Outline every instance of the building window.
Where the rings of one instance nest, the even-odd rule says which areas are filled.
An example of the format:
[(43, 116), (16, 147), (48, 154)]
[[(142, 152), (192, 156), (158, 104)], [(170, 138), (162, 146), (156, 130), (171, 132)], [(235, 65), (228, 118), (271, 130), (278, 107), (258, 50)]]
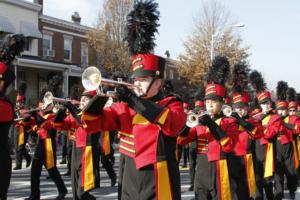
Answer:
[(52, 36), (50, 35), (44, 34), (43, 37), (43, 57), (49, 57), (49, 56), (51, 52), (50, 52), (52, 49)]
[(171, 69), (169, 71), (169, 79), (172, 80), (174, 79), (174, 71), (175, 70)]
[(64, 38), (64, 60), (67, 61), (71, 62), (72, 54), (72, 39), (66, 38)]
[(25, 43), (24, 50), (26, 51), (30, 51), (31, 49), (31, 39), (28, 37), (25, 38)]
[(88, 65), (88, 45), (85, 43), (81, 43), (81, 66), (83, 67), (87, 67)]

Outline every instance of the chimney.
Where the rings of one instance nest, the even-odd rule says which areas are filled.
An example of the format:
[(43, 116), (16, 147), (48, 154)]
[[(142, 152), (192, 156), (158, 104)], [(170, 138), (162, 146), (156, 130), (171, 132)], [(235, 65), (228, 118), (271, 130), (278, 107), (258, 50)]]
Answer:
[(41, 13), (43, 13), (43, 0), (34, 0), (33, 3), (38, 4), (42, 6), (42, 8), (40, 12)]
[(72, 16), (72, 21), (77, 24), (80, 24), (81, 20), (81, 18), (78, 12), (74, 12), (74, 14)]

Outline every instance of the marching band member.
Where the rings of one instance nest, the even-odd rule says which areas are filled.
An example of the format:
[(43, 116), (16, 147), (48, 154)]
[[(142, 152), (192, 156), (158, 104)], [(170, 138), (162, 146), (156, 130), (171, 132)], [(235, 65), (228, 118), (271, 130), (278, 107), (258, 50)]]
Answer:
[(270, 92), (266, 90), (266, 85), (261, 74), (255, 70), (250, 73), (250, 81), (253, 87), (256, 91), (256, 95), (257, 99), (262, 111), (262, 115), (260, 115), (259, 120), (261, 121), (263, 128), (263, 136), (256, 143), (256, 188), (257, 186), (256, 192), (255, 199), (263, 199), (263, 189), (265, 190), (266, 196), (268, 200), (275, 198), (273, 197), (280, 198), (281, 192), (282, 192), (279, 185), (275, 189), (275, 195), (274, 197), (272, 179), (276, 170), (276, 141), (278, 136), (284, 129), (280, 115), (273, 114), (272, 101)]
[(239, 126), (239, 130), (238, 139), (236, 144), (234, 148), (234, 153), (236, 157), (232, 174), (234, 180), (235, 179), (237, 190), (236, 190), (238, 199), (249, 199), (250, 197), (254, 197), (256, 188), (254, 165), (255, 147), (255, 140), (261, 137), (262, 133), (262, 127), (260, 123), (256, 120), (250, 119), (248, 115), (249, 107), (250, 96), (246, 90), (248, 86), (248, 74), (249, 70), (247, 65), (244, 63), (239, 63), (234, 66), (233, 72), (232, 105), (233, 111), (231, 115), (233, 117), (237, 120)]
[(18, 170), (22, 168), (22, 163), (23, 155), (26, 161), (26, 168), (27, 166), (28, 168), (31, 163), (31, 158), (25, 146), (27, 142), (28, 136), (31, 129), (32, 123), (31, 117), (29, 116), (25, 116), (21, 113), (26, 111), (24, 103), (25, 103), (25, 94), (26, 88), (27, 86), (25, 82), (21, 82), (19, 88), (18, 87), (18, 92), (16, 104), (17, 116), (20, 117), (24, 117), (24, 119), (22, 120), (17, 121), (15, 125), (16, 129), (14, 130), (17, 130), (14, 135), (15, 141), (15, 159), (16, 165), (13, 170)]
[(205, 114), (199, 116), (199, 125), (190, 129), (186, 128), (178, 139), (178, 143), (186, 144), (194, 140), (198, 140), (198, 150), (196, 171), (194, 183), (195, 196), (197, 200), (214, 199), (230, 200), (233, 198), (231, 189), (228, 163), (228, 157), (231, 153), (236, 142), (238, 131), (238, 127), (234, 118), (223, 116), (222, 109), (223, 99), (225, 95), (225, 80), (229, 73), (229, 61), (224, 57), (216, 57), (208, 72), (207, 79), (207, 84), (205, 88), (205, 104), (206, 110), (210, 115)]
[[(165, 60), (164, 58), (151, 54), (154, 47), (153, 37), (157, 29), (157, 22), (158, 18), (157, 3), (150, 1), (137, 1), (128, 16), (127, 28), (128, 32), (127, 39), (132, 53), (134, 54), (132, 60), (132, 77), (134, 80), (134, 92), (122, 85), (116, 88), (119, 99), (123, 103), (116, 103), (109, 107), (104, 109), (85, 111), (83, 117), (86, 123), (96, 126), (96, 130), (117, 130), (134, 136), (135, 154), (133, 160), (126, 157), (123, 178), (122, 193), (122, 199), (126, 200), (143, 199), (181, 199), (180, 184), (180, 175), (175, 153), (176, 147), (176, 139), (179, 133), (183, 129), (187, 115), (183, 111), (182, 102), (173, 96), (169, 97), (163, 97), (161, 90), (163, 83)], [(98, 96), (91, 101), (91, 107), (106, 100), (104, 97)], [(89, 120), (93, 115), (97, 119)]]
[(54, 121), (57, 116), (53, 112), (54, 105), (52, 103), (47, 105), (45, 103), (43, 110), (40, 114), (36, 111), (32, 111), (30, 114), (34, 117), (37, 128), (38, 140), (37, 144), (32, 161), (31, 172), (31, 193), (29, 198), (26, 198), (26, 200), (36, 200), (40, 199), (40, 178), (43, 165), (48, 172), (50, 177), (54, 182), (57, 188), (59, 193), (55, 200), (60, 200), (64, 199), (64, 198), (67, 193), (67, 189), (56, 166), (56, 131), (53, 125)]
[(1, 132), (0, 137), (0, 156), (1, 160), (0, 165), (0, 200), (7, 200), (7, 193), (10, 182), (11, 172), (12, 163), (9, 151), (8, 136), (10, 127), (14, 120), (14, 106), (11, 102), (6, 95), (6, 91), (11, 84), (12, 84), (15, 79), (15, 75), (12, 69), (9, 68), (15, 56), (20, 54), (23, 50), (25, 43), (23, 35), (14, 35), (10, 37), (9, 36), (7, 41), (4, 42), (4, 46), (0, 50), (0, 109), (2, 113), (6, 113), (0, 115), (0, 128)]

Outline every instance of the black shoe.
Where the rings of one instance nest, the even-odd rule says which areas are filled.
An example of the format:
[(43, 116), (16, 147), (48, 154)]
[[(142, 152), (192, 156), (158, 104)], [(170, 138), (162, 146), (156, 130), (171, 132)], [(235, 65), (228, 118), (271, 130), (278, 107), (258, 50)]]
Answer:
[(26, 168), (28, 168), (30, 166), (31, 162), (31, 158), (27, 160), (26, 161)]
[(16, 166), (12, 169), (15, 170), (19, 170), (23, 168), (20, 166)]
[(23, 199), (26, 200), (39, 200), (41, 198), (37, 197), (34, 197), (30, 196), (30, 197)]
[(56, 200), (61, 200), (65, 199), (65, 197), (68, 192), (67, 190), (64, 192), (59, 193), (59, 194), (56, 198)]
[(71, 174), (71, 173), (68, 169), (67, 172), (63, 173), (62, 176), (70, 176)]
[(290, 198), (294, 200), (295, 198), (295, 192), (290, 192)]
[(111, 179), (111, 187), (114, 187), (116, 183), (116, 178), (112, 178), (114, 179)]
[(192, 184), (188, 189), (188, 191), (193, 191), (194, 190), (194, 186)]
[(66, 164), (66, 159), (63, 158), (60, 163), (61, 164)]

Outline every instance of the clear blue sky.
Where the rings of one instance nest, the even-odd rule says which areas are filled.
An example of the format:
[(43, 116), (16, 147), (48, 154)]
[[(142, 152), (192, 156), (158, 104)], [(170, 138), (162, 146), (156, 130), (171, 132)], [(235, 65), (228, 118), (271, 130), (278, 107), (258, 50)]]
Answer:
[[(278, 80), (286, 80), (290, 86), (295, 87), (300, 93), (300, 70), (299, 66), (300, 54), (300, 1), (290, 0), (242, 0), (223, 0), (221, 1), (230, 13), (233, 20), (239, 22), (244, 23), (245, 27), (239, 30), (245, 45), (250, 45), (250, 61), (252, 69), (256, 69), (262, 72), (267, 82), (270, 89), (275, 88)], [(200, 12), (202, 0), (158, 0), (161, 16), (159, 34), (156, 42), (157, 44), (156, 53), (160, 55), (164, 55), (165, 50), (169, 50), (172, 58), (176, 58), (178, 54), (185, 52), (182, 43), (193, 29), (193, 18)], [(83, 23), (89, 25), (95, 24), (98, 13), (102, 6), (103, 0), (44, 0), (44, 13), (48, 15), (68, 20), (74, 11), (78, 11), (82, 18)]]

